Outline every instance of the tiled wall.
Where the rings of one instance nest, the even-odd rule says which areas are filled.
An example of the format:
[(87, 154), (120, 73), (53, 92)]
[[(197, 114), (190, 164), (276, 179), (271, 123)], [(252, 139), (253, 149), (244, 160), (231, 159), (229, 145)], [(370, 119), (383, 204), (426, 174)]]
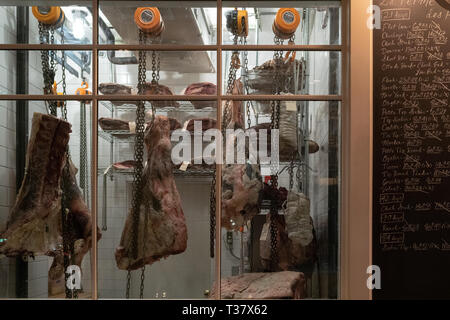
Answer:
[[(10, 209), (14, 203), (16, 185), (15, 176), (15, 147), (16, 143), (15, 139), (15, 104), (8, 101), (2, 101), (0, 104), (0, 230), (5, 228)], [(15, 93), (15, 53), (3, 51), (0, 54), (0, 75), (0, 94), (8, 94)], [(15, 264), (13, 259), (4, 258), (0, 258), (0, 297), (15, 297)], [(0, 7), (0, 42), (15, 42), (15, 9), (11, 7)]]

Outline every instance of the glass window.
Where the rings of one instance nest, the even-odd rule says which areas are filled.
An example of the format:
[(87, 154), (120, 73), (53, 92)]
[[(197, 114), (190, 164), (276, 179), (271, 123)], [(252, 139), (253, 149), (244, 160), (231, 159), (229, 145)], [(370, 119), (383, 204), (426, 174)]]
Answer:
[[(342, 14), (340, 1), (283, 1), (283, 9), (274, 1), (247, 1), (244, 9), (235, 1), (223, 1), (223, 9), (214, 1), (184, 1), (182, 9), (177, 1), (145, 2), (100, 0), (96, 9), (91, 1), (70, 1), (70, 5), (45, 1), (23, 1), (23, 7), (6, 0), (0, 3), (0, 106), (0, 298), (51, 298), (76, 297), (81, 298), (209, 299), (218, 297), (217, 282), (221, 281), (221, 297), (258, 299), (337, 298), (341, 169), (341, 119), (343, 80)], [(95, 280), (99, 290), (90, 290)], [(247, 289), (233, 292), (236, 285)], [(63, 251), (72, 259), (64, 261)], [(98, 242), (91, 241), (96, 233)]]

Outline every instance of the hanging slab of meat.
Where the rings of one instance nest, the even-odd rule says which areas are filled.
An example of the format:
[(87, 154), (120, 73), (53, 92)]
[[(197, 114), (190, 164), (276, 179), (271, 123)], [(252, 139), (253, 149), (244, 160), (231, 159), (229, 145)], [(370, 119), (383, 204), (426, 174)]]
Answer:
[[(209, 82), (201, 82), (199, 83), (194, 83), (190, 85), (185, 89), (184, 94), (185, 95), (216, 95), (217, 91), (217, 87), (216, 85)], [(216, 108), (217, 104), (215, 101), (192, 101), (194, 108), (199, 109), (210, 107)], [(215, 100), (214, 98), (211, 100)]]
[[(144, 200), (140, 211), (138, 233), (138, 253), (136, 259), (132, 258), (131, 252), (132, 248), (132, 226), (133, 218), (131, 209), (127, 217), (119, 246), (116, 250), (115, 256), (118, 269), (137, 269), (147, 264), (152, 264), (162, 258), (184, 252), (187, 245), (187, 229), (179, 195), (172, 171), (170, 131), (170, 122), (168, 118), (163, 116), (157, 116), (152, 127), (146, 129), (145, 142), (148, 153), (148, 160), (142, 176)], [(145, 225), (145, 214), (148, 214), (148, 223)], [(144, 250), (144, 240), (145, 242), (145, 253)]]
[(260, 238), (260, 251), (261, 263), (267, 271), (295, 270), (304, 265), (315, 261), (317, 245), (314, 238), (309, 244), (304, 246), (296, 240), (291, 240), (288, 235), (285, 218), (285, 216), (281, 215), (275, 216), (275, 223), (277, 230), (277, 243), (278, 265), (274, 268), (271, 263), (271, 245), (270, 222), (270, 215), (267, 215), (266, 222), (263, 227)]
[[(101, 83), (98, 88), (100, 93), (101, 93), (105, 95), (127, 95), (136, 94), (136, 92), (132, 87), (124, 85), (113, 83)], [(119, 106), (123, 105), (124, 104), (136, 104), (136, 102), (132, 101), (111, 101), (114, 105)]]
[[(0, 253), (7, 256), (28, 255), (32, 256), (43, 255), (55, 256), (61, 253), (62, 244), (61, 211), (61, 179), (63, 179), (67, 198), (68, 208), (73, 219), (72, 235), (78, 246), (75, 256), (75, 262), (80, 266), (83, 257), (88, 251), (92, 245), (92, 220), (75, 180), (76, 170), (70, 161), (68, 170), (63, 170), (66, 164), (66, 150), (71, 130), (71, 124), (53, 116), (35, 113), (32, 122), (32, 128), (27, 153), (25, 176), (14, 205), (9, 216), (6, 230), (0, 236), (8, 241), (0, 243)], [(98, 230), (98, 239), (102, 236)]]
[[(250, 273), (226, 278), (221, 280), (221, 297), (224, 299), (304, 299), (306, 296), (305, 278), (304, 273), (288, 271), (283, 272), (267, 273)], [(210, 296), (213, 297), (216, 293), (217, 289), (215, 283)]]
[(225, 165), (223, 170), (222, 211), (221, 222), (222, 220), (222, 226), (228, 230), (239, 230), (243, 225), (260, 211), (260, 206), (263, 185), (261, 176), (259, 166), (255, 165), (246, 164), (244, 165)]
[[(173, 93), (170, 88), (164, 85), (158, 84), (154, 84), (147, 82), (144, 86), (144, 94), (147, 95), (173, 95)], [(156, 108), (171, 107), (178, 107), (179, 103), (176, 101), (150, 101)]]
[(0, 253), (7, 256), (28, 255), (44, 255), (59, 249), (58, 245), (61, 243), (61, 208), (60, 204), (61, 194), (60, 186), (63, 167), (65, 163), (65, 152), (71, 131), (71, 125), (52, 116), (35, 113), (33, 117), (31, 133), (27, 151), (25, 176), (14, 205), (8, 218), (6, 231), (1, 234), (1, 238), (8, 239), (0, 244)]
[(194, 132), (195, 127), (194, 126), (196, 121), (201, 122), (202, 126), (202, 132), (204, 132), (210, 129), (212, 129), (216, 128), (216, 120), (211, 118), (202, 118), (198, 119), (194, 119), (188, 120), (187, 124), (185, 124), (186, 131), (187, 130), (191, 132)]

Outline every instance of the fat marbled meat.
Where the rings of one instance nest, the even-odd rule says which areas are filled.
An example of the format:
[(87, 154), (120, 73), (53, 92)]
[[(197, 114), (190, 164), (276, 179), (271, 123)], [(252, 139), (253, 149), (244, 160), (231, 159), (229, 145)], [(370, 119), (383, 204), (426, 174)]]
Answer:
[[(26, 168), (25, 175), (17, 197), (8, 219), (6, 229), (0, 236), (7, 241), (0, 243), (0, 253), (10, 257), (24, 255), (35, 256), (39, 255), (58, 256), (61, 252), (62, 239), (61, 226), (61, 181), (63, 178), (69, 209), (74, 221), (73, 229), (71, 231), (75, 238), (75, 259), (81, 266), (81, 261), (92, 245), (92, 221), (90, 213), (83, 200), (75, 179), (76, 169), (70, 161), (66, 163), (66, 151), (72, 126), (67, 122), (50, 115), (35, 113), (32, 122), (32, 126), (26, 159)], [(69, 170), (62, 170), (67, 165)], [(99, 239), (101, 234), (97, 230)]]
[[(148, 160), (143, 173), (143, 188), (144, 200), (140, 207), (139, 216), (138, 234), (137, 238), (138, 250), (136, 259), (132, 256), (133, 222), (133, 215), (132, 210), (128, 213), (121, 239), (120, 244), (115, 253), (116, 262), (119, 269), (128, 270), (135, 270), (147, 264), (151, 264), (163, 258), (184, 252), (187, 246), (187, 230), (183, 211), (181, 205), (181, 200), (177, 189), (172, 171), (170, 131), (171, 127), (170, 120), (163, 116), (157, 116), (152, 126), (147, 128), (145, 135), (145, 143), (147, 148)], [(147, 226), (145, 224), (145, 216), (146, 212), (148, 216)]]

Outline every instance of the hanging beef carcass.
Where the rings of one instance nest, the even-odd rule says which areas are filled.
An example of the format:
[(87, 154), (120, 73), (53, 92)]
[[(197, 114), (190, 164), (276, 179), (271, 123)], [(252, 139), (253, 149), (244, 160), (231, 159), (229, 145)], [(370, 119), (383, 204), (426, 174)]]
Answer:
[[(187, 230), (180, 197), (175, 183), (171, 158), (170, 121), (166, 116), (156, 116), (153, 124), (146, 129), (145, 139), (148, 155), (148, 160), (142, 178), (142, 186), (144, 198), (140, 208), (139, 215), (138, 234), (133, 236), (133, 216), (131, 209), (127, 217), (119, 246), (116, 250), (116, 262), (119, 269), (128, 270), (135, 270), (147, 264), (151, 264), (163, 258), (184, 252), (187, 245)], [(137, 235), (137, 256), (133, 257), (132, 237)]]
[[(75, 261), (80, 267), (83, 257), (92, 246), (92, 221), (90, 213), (83, 200), (75, 179), (76, 170), (70, 160), (66, 164), (66, 153), (71, 127), (69, 123), (50, 115), (35, 113), (32, 122), (32, 128), (27, 152), (25, 176), (7, 222), (7, 227), (0, 237), (6, 240), (0, 244), (0, 253), (10, 257), (22, 255), (35, 256), (41, 255), (56, 256), (62, 254), (61, 183), (62, 178), (70, 216), (73, 222), (72, 227), (69, 231), (71, 237), (75, 242)], [(101, 235), (99, 229), (96, 236), (100, 239)], [(62, 170), (67, 165), (69, 170)]]
[[(185, 89), (184, 94), (185, 95), (216, 95), (217, 91), (217, 86), (214, 84), (207, 82), (201, 82), (199, 83), (194, 83), (190, 85)], [(192, 105), (197, 109), (203, 109), (201, 108), (211, 107), (215, 108), (217, 104), (215, 101), (192, 101)], [(214, 98), (211, 99), (214, 100)]]

